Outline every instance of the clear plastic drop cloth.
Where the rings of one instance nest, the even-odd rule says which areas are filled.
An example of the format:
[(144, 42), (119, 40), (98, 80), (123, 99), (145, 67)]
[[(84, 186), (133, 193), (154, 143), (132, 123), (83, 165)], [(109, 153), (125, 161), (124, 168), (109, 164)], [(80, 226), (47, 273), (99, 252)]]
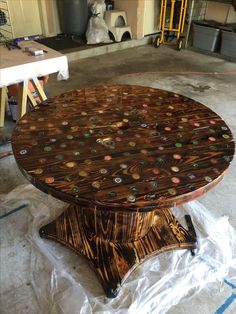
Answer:
[(87, 261), (66, 247), (50, 240), (40, 238), (38, 232), (39, 228), (59, 215), (68, 205), (41, 192), (31, 185), (23, 184), (6, 195), (1, 195), (1, 208), (15, 207), (25, 203), (31, 218), (27, 220), (28, 228), (27, 238), (36, 253), (31, 254), (29, 270), (32, 285), (42, 313), (61, 314), (87, 314), (94, 313), (98, 314), (151, 313), (165, 313), (174, 306), (194, 296), (211, 283), (216, 283), (220, 286), (226, 276), (228, 280), (235, 279), (236, 269), (236, 232), (229, 223), (227, 217), (216, 217), (197, 201), (193, 201), (183, 206), (175, 207), (173, 211), (180, 222), (186, 227), (184, 216), (186, 213), (190, 214), (197, 234), (198, 243), (195, 256), (191, 255), (190, 251), (185, 249), (162, 253), (146, 261), (132, 273), (123, 284), (117, 297), (113, 299), (106, 298), (102, 288), (95, 274), (91, 269)]

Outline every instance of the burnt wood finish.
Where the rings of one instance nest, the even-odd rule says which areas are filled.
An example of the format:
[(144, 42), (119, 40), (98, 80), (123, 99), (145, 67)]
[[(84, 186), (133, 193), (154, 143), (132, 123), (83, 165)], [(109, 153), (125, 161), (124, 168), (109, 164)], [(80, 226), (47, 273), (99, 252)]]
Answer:
[(180, 225), (171, 212), (170, 207), (192, 200), (208, 191), (221, 180), (234, 155), (234, 141), (230, 130), (223, 120), (214, 112), (202, 104), (183, 96), (162, 90), (147, 87), (123, 85), (108, 85), (74, 90), (52, 98), (37, 106), (19, 121), (13, 133), (12, 139), (13, 151), (19, 167), (24, 174), (36, 187), (58, 198), (71, 204), (60, 217), (40, 229), (40, 235), (57, 241), (69, 247), (88, 259), (95, 270), (107, 295), (114, 298), (119, 288), (132, 270), (149, 257), (170, 249), (183, 248), (193, 249), (197, 240), (194, 230), (187, 230)]
[(96, 208), (83, 208), (76, 205), (70, 205), (66, 211), (60, 215), (57, 219), (40, 229), (40, 236), (48, 238), (56, 241), (62, 243), (81, 255), (87, 258), (95, 271), (107, 296), (112, 298), (116, 296), (121, 285), (131, 272), (147, 258), (165, 251), (180, 248), (191, 249), (195, 249), (196, 237), (194, 232), (185, 230), (178, 222), (169, 209), (159, 209), (148, 212), (123, 212), (122, 209), (118, 211), (97, 210)]

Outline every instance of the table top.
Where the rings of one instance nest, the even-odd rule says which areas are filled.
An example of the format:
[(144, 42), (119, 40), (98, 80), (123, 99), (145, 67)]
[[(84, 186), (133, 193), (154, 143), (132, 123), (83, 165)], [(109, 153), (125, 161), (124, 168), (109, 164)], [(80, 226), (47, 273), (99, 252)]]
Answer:
[[(59, 52), (56, 51), (39, 43), (32, 41), (23, 41), (18, 43), (21, 49), (16, 49), (8, 50), (4, 45), (0, 45), (0, 87), (4, 86), (8, 86), (17, 83), (21, 82), (25, 79), (29, 79), (57, 72), (59, 72), (58, 79), (66, 79), (69, 77), (68, 72), (68, 64), (67, 57)], [(31, 47), (43, 50), (45, 51), (43, 55), (38, 56), (34, 56), (25, 51), (25, 47)]]
[(95, 205), (99, 208), (118, 208), (144, 211), (176, 205), (194, 199), (209, 190), (222, 178), (225, 171), (229, 166), (234, 154), (234, 141), (229, 127), (217, 114), (202, 104), (186, 97), (166, 91), (147, 87), (124, 85), (109, 85), (74, 90), (49, 99), (22, 117), (13, 133), (12, 139), (13, 151), (18, 165), (27, 178), (40, 189), (62, 200), (83, 205)]

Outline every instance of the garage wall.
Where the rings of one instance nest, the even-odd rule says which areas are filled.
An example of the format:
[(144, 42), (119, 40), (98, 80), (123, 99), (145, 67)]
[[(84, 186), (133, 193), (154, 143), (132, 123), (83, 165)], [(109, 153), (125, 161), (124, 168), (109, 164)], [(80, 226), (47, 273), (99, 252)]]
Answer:
[[(120, 10), (124, 10), (127, 15), (128, 22), (131, 26), (133, 38), (142, 38), (146, 35), (154, 33), (158, 30), (160, 0), (115, 0), (115, 9)], [(58, 13), (57, 4), (57, 0), (38, 0), (39, 4), (43, 34), (46, 36), (53, 36), (61, 32)]]
[(159, 18), (159, 14), (160, 0), (115, 0), (115, 9), (120, 10), (124, 10), (127, 15), (128, 23), (131, 27), (133, 35), (133, 38), (142, 38), (146, 35), (154, 33), (158, 30)]
[(53, 36), (61, 32), (60, 28), (58, 12), (56, 0), (39, 0), (39, 6), (41, 19), (41, 23), (43, 31), (43, 34), (48, 37)]
[(231, 6), (229, 12), (227, 20), (227, 23), (236, 23), (236, 12), (233, 7), (234, 6)]
[[(37, 0), (7, 0), (0, 3), (1, 7), (6, 10), (6, 14), (8, 18), (8, 22), (9, 26), (2, 27), (1, 30), (5, 36), (12, 38), (16, 38), (25, 36), (42, 34), (41, 22), (40, 17), (38, 2)], [(8, 30), (11, 33), (7, 33)]]
[(207, 3), (207, 7), (205, 17), (205, 19), (209, 20), (213, 20), (217, 21), (221, 23), (236, 23), (236, 11), (234, 11), (234, 9), (232, 5), (228, 4), (220, 3), (212, 1), (208, 1)]
[(160, 5), (160, 1), (156, 0), (144, 0), (145, 4), (144, 11), (143, 32), (144, 37), (145, 35), (152, 34), (158, 31), (159, 27), (159, 21)]
[(115, 0), (115, 9), (118, 10), (122, 10), (126, 12), (128, 23), (131, 27), (132, 33), (134, 38), (142, 38), (143, 36), (143, 23), (144, 1), (142, 0)]

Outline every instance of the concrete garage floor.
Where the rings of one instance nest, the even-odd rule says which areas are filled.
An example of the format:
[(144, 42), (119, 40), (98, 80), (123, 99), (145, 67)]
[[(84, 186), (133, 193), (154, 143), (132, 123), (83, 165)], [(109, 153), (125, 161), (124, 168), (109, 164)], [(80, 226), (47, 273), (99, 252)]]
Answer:
[[(55, 75), (51, 75), (45, 90), (49, 97), (78, 87), (109, 83), (135, 84), (165, 89), (188, 96), (207, 105), (221, 116), (230, 127), (236, 139), (236, 64), (188, 50), (178, 52), (171, 48), (163, 46), (158, 49), (148, 45), (77, 61), (70, 64), (70, 77), (68, 81), (58, 82)], [(27, 209), (23, 208), (19, 211), (0, 220), (1, 254), (1, 264), (0, 268), (1, 280), (1, 295), (0, 312), (6, 314), (32, 313), (36, 314), (41, 313), (33, 294), (30, 280), (31, 276), (28, 266), (29, 261), (34, 253), (31, 249), (31, 245), (25, 237), (30, 219)], [(202, 290), (191, 299), (183, 299), (181, 304), (175, 306), (168, 311), (169, 314), (184, 314), (190, 312), (194, 314), (209, 314), (236, 313), (236, 274), (232, 274), (230, 282), (225, 277), (225, 282), (221, 286), (213, 284), (206, 290)], [(217, 217), (227, 215), (232, 226), (236, 229), (236, 162), (235, 157), (229, 170), (220, 184), (214, 189), (198, 200)], [(20, 173), (12, 156), (0, 159), (0, 174), (1, 178), (0, 191), (0, 200), (4, 199), (5, 195), (21, 184), (28, 182)], [(5, 128), (0, 131), (0, 138), (1, 142), (0, 153), (11, 151), (10, 144), (3, 144), (10, 136), (14, 123), (8, 122)], [(159, 313), (154, 309), (152, 313)], [(47, 313), (52, 313), (49, 308)], [(70, 309), (66, 313), (70, 314)], [(53, 313), (63, 313), (59, 311)], [(139, 314), (147, 314), (143, 312)]]

